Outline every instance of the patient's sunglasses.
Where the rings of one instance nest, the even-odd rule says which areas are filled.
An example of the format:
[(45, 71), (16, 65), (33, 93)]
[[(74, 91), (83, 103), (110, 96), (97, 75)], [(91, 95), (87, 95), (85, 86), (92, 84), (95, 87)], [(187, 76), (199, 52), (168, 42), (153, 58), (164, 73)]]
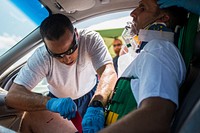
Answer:
[(56, 54), (50, 51), (46, 45), (45, 46), (47, 50), (47, 51), (49, 54), (51, 56), (55, 58), (62, 58), (66, 55), (70, 55), (74, 53), (78, 46), (78, 41), (76, 37), (75, 32), (74, 35), (72, 43), (69, 49), (66, 51), (60, 54)]

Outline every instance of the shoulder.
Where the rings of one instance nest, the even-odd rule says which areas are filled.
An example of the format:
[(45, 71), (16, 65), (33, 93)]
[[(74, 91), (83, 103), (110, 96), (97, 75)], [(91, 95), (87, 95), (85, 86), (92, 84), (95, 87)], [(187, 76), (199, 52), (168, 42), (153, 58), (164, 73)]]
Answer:
[[(49, 55), (44, 45), (43, 45), (39, 47), (35, 50), (35, 51), (33, 55), (38, 56), (40, 56), (41, 59), (43, 59), (43, 56), (45, 58), (49, 57)], [(42, 57), (41, 58), (41, 56), (42, 56)]]
[(150, 41), (149, 41), (144, 48), (144, 51), (156, 51), (160, 50), (169, 51), (178, 51), (178, 49), (174, 44), (174, 43), (168, 41), (155, 39)]
[(99, 34), (99, 33), (93, 30), (83, 29), (81, 29), (77, 31), (80, 33), (78, 34), (83, 35), (90, 35)]
[[(95, 31), (91, 31), (86, 29), (82, 30), (80, 30), (79, 33), (80, 43), (82, 46), (80, 47), (82, 47), (86, 46), (89, 52), (90, 51), (96, 49), (98, 47), (102, 47), (103, 44), (103, 46), (105, 45), (104, 42), (103, 38), (101, 37), (99, 33)], [(95, 49), (92, 49), (93, 48)]]
[(50, 55), (48, 54), (44, 45), (43, 45), (39, 47), (38, 47), (31, 56), (28, 60), (29, 62), (36, 63), (37, 65), (37, 63), (41, 64), (42, 63), (43, 64), (49, 62), (50, 58)]
[(36, 49), (35, 52), (37, 54), (39, 54), (46, 55), (47, 51), (45, 47), (45, 45), (42, 45)]
[(84, 29), (80, 29), (82, 30), (78, 30), (80, 38), (90, 38), (88, 39), (96, 38), (100, 37), (100, 34), (97, 32), (92, 30)]

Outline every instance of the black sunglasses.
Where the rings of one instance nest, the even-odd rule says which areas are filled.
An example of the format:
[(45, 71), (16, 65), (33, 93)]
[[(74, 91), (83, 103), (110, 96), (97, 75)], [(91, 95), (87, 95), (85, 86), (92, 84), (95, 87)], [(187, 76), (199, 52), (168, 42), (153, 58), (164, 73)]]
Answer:
[(47, 45), (44, 46), (46, 47), (48, 54), (49, 52), (49, 55), (55, 58), (62, 58), (66, 55), (70, 55), (74, 53), (78, 46), (78, 41), (76, 37), (75, 32), (74, 35), (72, 43), (69, 49), (66, 51), (60, 54), (56, 54), (52, 52), (48, 49)]

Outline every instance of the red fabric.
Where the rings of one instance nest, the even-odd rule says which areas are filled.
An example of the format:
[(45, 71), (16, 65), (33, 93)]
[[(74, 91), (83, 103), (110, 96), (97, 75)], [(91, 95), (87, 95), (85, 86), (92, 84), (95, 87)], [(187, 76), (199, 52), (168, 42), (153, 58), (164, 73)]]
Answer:
[(79, 133), (82, 133), (82, 128), (81, 121), (82, 123), (82, 118), (78, 112), (77, 110), (75, 118), (72, 118), (71, 120), (74, 125), (77, 129)]

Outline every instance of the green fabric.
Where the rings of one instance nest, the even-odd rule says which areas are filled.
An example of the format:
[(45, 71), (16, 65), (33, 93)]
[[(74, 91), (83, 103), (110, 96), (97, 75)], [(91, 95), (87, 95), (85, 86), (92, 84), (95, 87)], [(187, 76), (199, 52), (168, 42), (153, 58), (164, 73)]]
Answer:
[(190, 12), (189, 17), (187, 24), (181, 29), (179, 38), (178, 47), (182, 55), (186, 65), (187, 70), (188, 69), (193, 53), (194, 48), (194, 44), (197, 30), (199, 18), (199, 16), (195, 14), (191, 13)]
[(97, 30), (95, 31), (99, 32), (102, 37), (113, 38), (115, 38), (121, 36), (122, 32), (123, 32), (124, 28), (114, 28), (116, 29), (111, 29)]
[(111, 102), (108, 108), (108, 110), (116, 113), (119, 114), (118, 118), (116, 119), (119, 119), (130, 112), (130, 111), (134, 110), (137, 106), (137, 104), (133, 94), (131, 88), (130, 82), (132, 78), (126, 78), (122, 77), (120, 78), (119, 78), (117, 82), (115, 87), (115, 91), (113, 96), (111, 100)]

